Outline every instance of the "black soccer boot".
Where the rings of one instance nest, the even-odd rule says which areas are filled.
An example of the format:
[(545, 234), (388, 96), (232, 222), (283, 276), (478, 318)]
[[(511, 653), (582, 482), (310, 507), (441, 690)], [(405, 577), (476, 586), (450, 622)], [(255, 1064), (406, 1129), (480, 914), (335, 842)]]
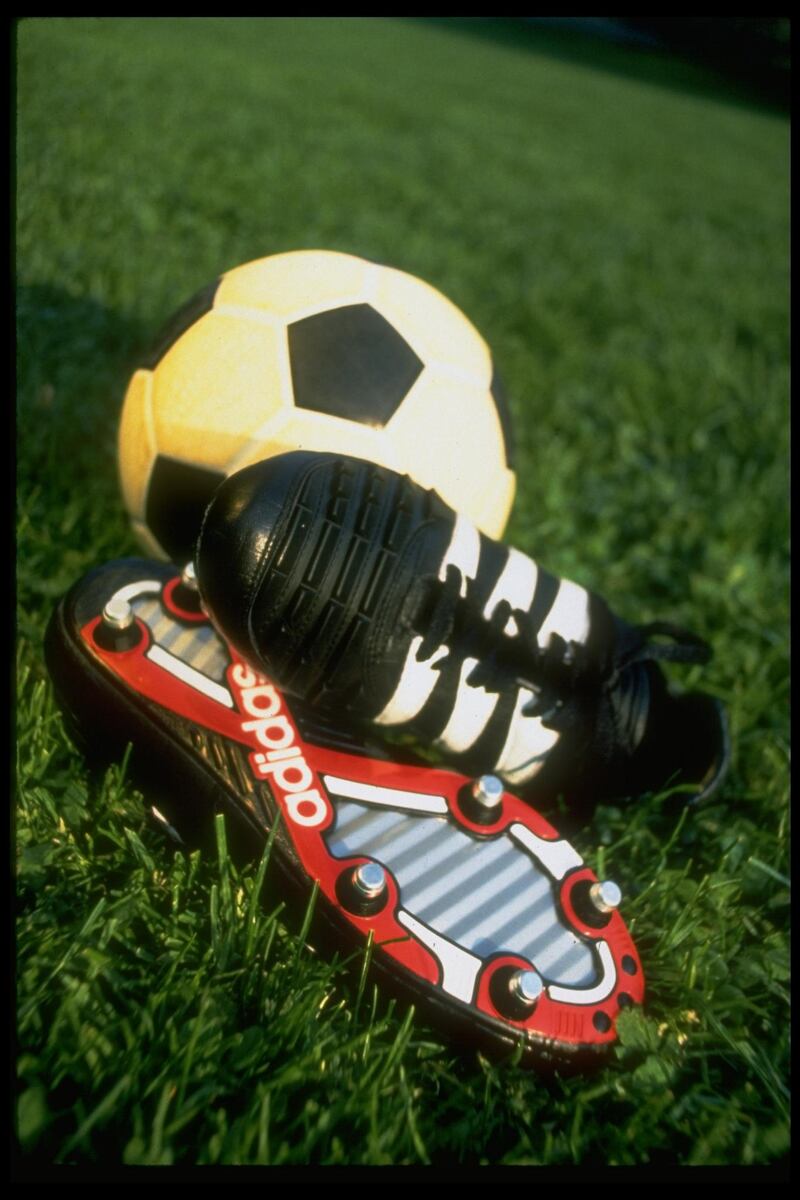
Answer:
[(207, 508), (196, 552), (197, 578), (206, 608), (221, 631), (252, 664), (263, 669), (283, 689), (335, 714), (343, 722), (364, 721), (438, 747), (446, 761), (466, 773), (493, 772), (540, 802), (560, 795), (581, 811), (599, 801), (681, 785), (696, 802), (718, 786), (730, 758), (726, 722), (720, 702), (705, 694), (672, 695), (655, 660), (705, 662), (711, 654), (705, 642), (667, 623), (635, 627), (617, 618), (601, 598), (574, 583), (556, 578), (523, 554), (486, 537), (433, 493), (388, 469), (357, 459), (297, 450), (256, 464), (227, 478)]

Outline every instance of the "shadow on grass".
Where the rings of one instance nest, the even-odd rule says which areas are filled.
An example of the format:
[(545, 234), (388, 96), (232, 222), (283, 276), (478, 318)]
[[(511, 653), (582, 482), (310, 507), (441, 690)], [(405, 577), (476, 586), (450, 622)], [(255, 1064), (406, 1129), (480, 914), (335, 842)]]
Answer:
[(38, 465), (61, 461), (68, 471), (71, 457), (91, 458), (92, 447), (115, 429), (127, 380), (136, 366), (150, 332), (141, 323), (90, 298), (74, 296), (62, 289), (47, 285), (19, 285), (16, 294), (17, 350), (17, 438), (19, 454), (18, 472), (21, 484)]
[(99, 371), (104, 373), (111, 369), (133, 369), (152, 331), (137, 321), (86, 296), (75, 296), (63, 289), (49, 285), (20, 285), (16, 288), (16, 309), (18, 362), (20, 389), (24, 390), (29, 385), (32, 375), (78, 377), (82, 375), (88, 380)]
[(95, 561), (119, 556), (132, 548), (117, 478), (117, 430), (126, 383), (140, 356), (143, 339), (148, 335), (139, 322), (90, 298), (47, 285), (19, 285), (16, 295), (17, 345), (16, 455), (15, 468), (17, 633), (20, 643), (30, 644), (38, 661), (43, 630), (55, 600)]
[(789, 103), (764, 95), (757, 86), (735, 80), (642, 39), (639, 43), (632, 39), (622, 44), (583, 32), (578, 28), (547, 27), (519, 18), (457, 17), (412, 17), (409, 21), (446, 28), (450, 31), (491, 41), (513, 50), (540, 55), (689, 95), (750, 109), (786, 116)]

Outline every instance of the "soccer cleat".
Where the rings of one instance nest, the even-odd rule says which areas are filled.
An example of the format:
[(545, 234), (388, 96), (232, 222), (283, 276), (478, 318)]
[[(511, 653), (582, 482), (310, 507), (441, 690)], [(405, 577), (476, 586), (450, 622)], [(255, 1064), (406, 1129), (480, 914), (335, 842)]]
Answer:
[(664, 622), (636, 628), (616, 617), (601, 598), (574, 583), (556, 578), (523, 554), (485, 537), (437, 496), (397, 473), (359, 459), (297, 451), (261, 462), (232, 475), (219, 487), (206, 512), (195, 555), (198, 583), (210, 616), (248, 662), (263, 670), (287, 692), (336, 715), (339, 722), (366, 722), (386, 734), (401, 733), (438, 748), (447, 762), (468, 774), (491, 772), (540, 803), (562, 795), (576, 809), (673, 785), (684, 785), (695, 800), (707, 797), (720, 783), (729, 755), (725, 717), (720, 702), (704, 694), (672, 695), (655, 660), (705, 662), (710, 648), (700, 639)]
[(644, 978), (638, 954), (620, 912), (617, 885), (597, 879), (578, 853), (540, 814), (489, 778), (470, 780), (451, 771), (392, 759), (282, 692), (237, 656), (198, 607), (190, 577), (160, 563), (124, 559), (100, 568), (78, 582), (57, 606), (46, 633), (46, 658), (56, 692), (77, 740), (107, 760), (132, 745), (131, 763), (159, 827), (172, 839), (194, 847), (213, 826), (213, 813), (225, 813), (228, 846), (238, 859), (261, 857), (268, 837), (273, 839), (266, 878), (272, 899), (284, 902), (297, 927), (316, 891), (315, 917), (306, 936), (315, 950), (344, 953), (360, 968), (370, 939), (372, 977), (388, 991), (412, 1000), (421, 1014), (450, 1037), (501, 1054), (518, 1045), (530, 1064), (582, 1062), (615, 1043), (619, 1011), (644, 999)]

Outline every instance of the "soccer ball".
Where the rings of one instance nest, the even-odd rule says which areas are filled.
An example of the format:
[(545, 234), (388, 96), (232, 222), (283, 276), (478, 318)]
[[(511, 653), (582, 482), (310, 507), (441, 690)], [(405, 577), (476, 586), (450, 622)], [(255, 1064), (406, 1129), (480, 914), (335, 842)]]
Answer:
[(436, 289), (409, 274), (347, 254), (325, 251), (301, 251), (274, 255), (233, 269), (192, 298), (169, 322), (151, 354), (134, 373), (125, 396), (119, 435), (119, 464), (123, 499), (139, 541), (149, 554), (183, 563), (192, 557), (204, 509), (223, 477), (270, 456), (300, 448), (358, 456), (410, 475), (495, 538), (503, 533), (515, 491), (508, 412), (486, 343), (466, 317)]

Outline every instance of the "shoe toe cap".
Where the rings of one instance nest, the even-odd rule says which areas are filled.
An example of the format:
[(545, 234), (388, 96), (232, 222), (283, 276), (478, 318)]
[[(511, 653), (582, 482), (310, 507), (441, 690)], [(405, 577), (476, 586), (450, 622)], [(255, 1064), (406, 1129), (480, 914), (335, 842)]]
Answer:
[(199, 589), (210, 616), (220, 631), (251, 661), (262, 662), (257, 647), (251, 644), (251, 612), (276, 538), (291, 506), (293, 497), (311, 467), (319, 464), (320, 456), (301, 452), (293, 452), (257, 463), (231, 475), (219, 486), (206, 510), (197, 545), (195, 565)]

